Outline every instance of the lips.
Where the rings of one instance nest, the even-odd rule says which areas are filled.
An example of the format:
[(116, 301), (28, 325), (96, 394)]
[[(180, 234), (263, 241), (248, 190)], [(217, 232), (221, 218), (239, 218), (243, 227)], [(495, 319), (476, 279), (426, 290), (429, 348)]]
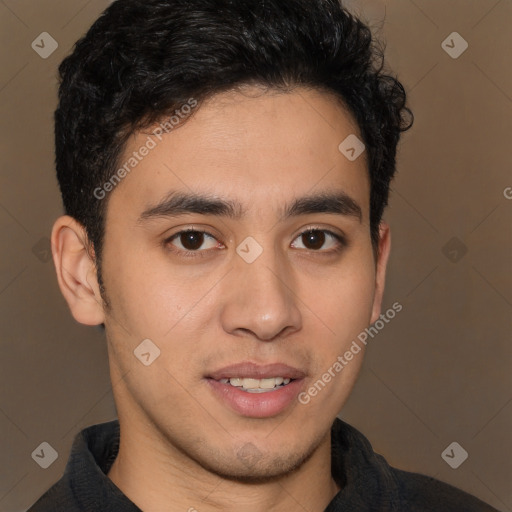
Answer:
[[(239, 415), (252, 418), (270, 418), (280, 414), (296, 403), (297, 396), (305, 385), (306, 371), (283, 363), (275, 363), (263, 365), (248, 361), (229, 365), (214, 371), (205, 376), (205, 380), (214, 397), (224, 406)], [(254, 389), (246, 390), (226, 382), (225, 379), (233, 379), (237, 378), (248, 379), (269, 379), (274, 377), (280, 377), (291, 380), (288, 384), (278, 386), (273, 389), (263, 389), (257, 391)]]
[(297, 368), (281, 363), (277, 363), (262, 365), (247, 361), (246, 362), (238, 363), (227, 366), (217, 370), (207, 375), (206, 378), (210, 378), (218, 381), (222, 379), (239, 378), (247, 378), (260, 379), (278, 377), (288, 378), (293, 380), (298, 379), (302, 379), (306, 376), (305, 372)]

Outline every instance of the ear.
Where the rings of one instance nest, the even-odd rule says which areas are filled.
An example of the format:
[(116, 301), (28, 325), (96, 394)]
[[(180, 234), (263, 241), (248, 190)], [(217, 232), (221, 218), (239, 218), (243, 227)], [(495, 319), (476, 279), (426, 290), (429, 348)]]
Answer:
[(379, 318), (381, 311), (381, 307), (385, 284), (386, 271), (391, 245), (391, 235), (389, 226), (386, 222), (381, 222), (379, 228), (379, 235), (378, 252), (376, 270), (376, 282), (374, 299), (372, 312), (371, 323), (374, 323)]
[(103, 302), (99, 290), (96, 274), (96, 267), (93, 257), (88, 252), (89, 244), (85, 229), (81, 224), (71, 217), (66, 215), (58, 218), (54, 224), (51, 236), (52, 253), (59, 286), (75, 320), (86, 325), (98, 325), (104, 322)]

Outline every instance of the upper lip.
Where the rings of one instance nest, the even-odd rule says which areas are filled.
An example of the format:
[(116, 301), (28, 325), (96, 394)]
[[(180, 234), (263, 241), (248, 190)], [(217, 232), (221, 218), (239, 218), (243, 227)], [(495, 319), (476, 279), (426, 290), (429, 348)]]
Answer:
[(234, 378), (250, 378), (259, 379), (276, 377), (280, 377), (294, 379), (300, 379), (306, 376), (305, 372), (297, 368), (292, 367), (283, 363), (276, 363), (261, 365), (248, 361), (230, 365), (217, 370), (206, 376), (215, 380)]

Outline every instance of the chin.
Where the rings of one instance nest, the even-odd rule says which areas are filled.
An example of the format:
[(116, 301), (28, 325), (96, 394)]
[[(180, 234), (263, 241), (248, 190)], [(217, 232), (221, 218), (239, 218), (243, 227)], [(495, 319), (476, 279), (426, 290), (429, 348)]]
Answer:
[[(268, 451), (268, 444), (261, 443), (266, 449), (265, 453), (252, 442), (247, 442), (232, 452), (228, 446), (218, 451), (214, 450), (201, 454), (196, 453), (195, 459), (204, 469), (225, 479), (238, 482), (251, 483), (266, 483), (288, 475), (302, 466), (305, 462), (311, 458), (317, 448), (316, 442), (310, 446), (294, 447), (286, 446), (282, 443), (278, 443), (274, 451)], [(227, 458), (226, 453), (233, 453), (232, 457)]]
[(309, 454), (301, 456), (295, 456), (288, 454), (284, 458), (279, 456), (273, 457), (267, 456), (264, 461), (261, 460), (250, 463), (248, 459), (244, 461), (236, 460), (229, 464), (218, 466), (204, 467), (211, 472), (216, 474), (224, 479), (236, 482), (260, 484), (270, 482), (274, 482), (281, 477), (288, 475), (300, 467), (309, 458)]

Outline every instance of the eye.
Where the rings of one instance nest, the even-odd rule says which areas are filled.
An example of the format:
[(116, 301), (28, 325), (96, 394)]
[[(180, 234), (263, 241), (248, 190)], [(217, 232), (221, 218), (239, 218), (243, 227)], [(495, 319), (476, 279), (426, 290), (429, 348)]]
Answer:
[[(302, 243), (303, 247), (299, 247), (316, 252), (331, 253), (340, 251), (346, 244), (344, 237), (329, 230), (316, 228), (310, 228), (307, 230), (302, 232), (296, 239)], [(332, 244), (325, 250), (319, 251), (330, 238)], [(308, 247), (304, 247), (305, 243)]]
[[(188, 229), (175, 233), (164, 241), (164, 245), (172, 251), (180, 256), (193, 258), (208, 256), (213, 248), (218, 248), (219, 243), (214, 236), (207, 232), (195, 229)], [(295, 240), (300, 240), (303, 246), (298, 248), (303, 249), (318, 253), (327, 254), (340, 252), (347, 245), (344, 236), (340, 235), (329, 230), (312, 227), (310, 227), (299, 235)], [(327, 249), (321, 250), (325, 243), (331, 241)], [(206, 241), (210, 241), (210, 247), (202, 247)], [(293, 243), (292, 247), (297, 247)]]
[[(178, 232), (163, 242), (170, 247), (171, 251), (178, 253), (181, 255), (188, 257), (204, 256), (207, 251), (205, 250), (199, 250), (205, 242), (205, 239), (210, 239), (210, 247), (205, 249), (216, 247), (218, 244), (214, 236), (206, 232), (193, 229), (189, 229)], [(178, 249), (171, 248), (178, 246)], [(177, 243), (175, 246), (175, 239)]]

